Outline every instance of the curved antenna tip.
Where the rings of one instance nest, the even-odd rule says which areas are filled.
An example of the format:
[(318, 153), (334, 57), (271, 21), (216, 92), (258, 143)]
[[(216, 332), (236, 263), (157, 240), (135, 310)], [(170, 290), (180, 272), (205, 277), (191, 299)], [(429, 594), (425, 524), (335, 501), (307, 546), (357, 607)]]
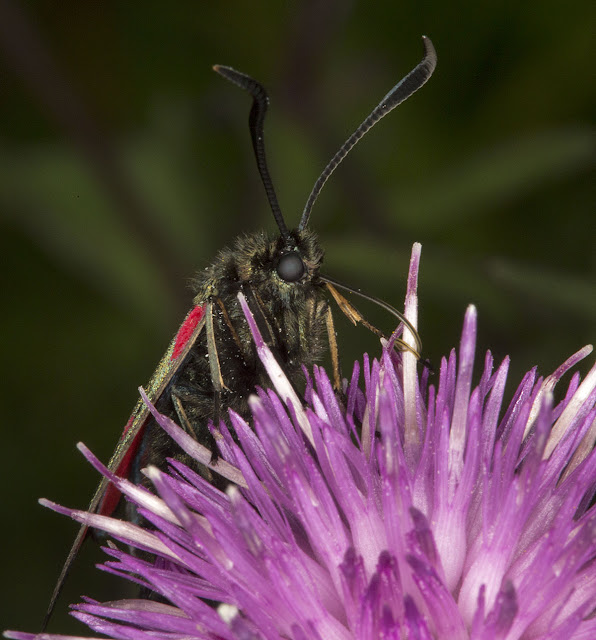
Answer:
[(302, 230), (307, 226), (313, 206), (327, 180), (351, 150), (366, 133), (382, 118), (417, 91), (426, 83), (433, 73), (437, 62), (437, 55), (431, 40), (426, 36), (422, 36), (424, 48), (424, 58), (385, 95), (381, 101), (364, 120), (340, 148), (329, 162), (315, 183), (304, 207), (298, 229)]
[(243, 80), (249, 79), (248, 76), (237, 71), (231, 67), (218, 64), (212, 65), (212, 70), (214, 71), (224, 78), (229, 80), (235, 84), (239, 84), (244, 88)]
[(437, 56), (436, 51), (431, 39), (428, 36), (424, 35), (422, 37), (425, 53), (425, 57), (430, 64), (431, 62), (433, 70), (436, 66), (437, 60)]
[(289, 232), (283, 218), (267, 165), (264, 141), (263, 127), (265, 115), (268, 109), (269, 99), (265, 87), (251, 77), (230, 67), (216, 64), (212, 68), (221, 76), (249, 93), (254, 98), (249, 117), (249, 126), (256, 162), (273, 215), (282, 237), (287, 240)]

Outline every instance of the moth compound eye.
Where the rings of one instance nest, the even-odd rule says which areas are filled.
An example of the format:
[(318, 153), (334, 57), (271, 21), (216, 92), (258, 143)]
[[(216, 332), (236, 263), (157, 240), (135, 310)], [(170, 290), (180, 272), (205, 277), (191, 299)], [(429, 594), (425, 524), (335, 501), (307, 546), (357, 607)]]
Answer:
[(297, 252), (292, 251), (281, 256), (276, 268), (278, 274), (281, 279), (287, 282), (295, 282), (301, 279), (305, 272), (305, 266), (303, 261)]

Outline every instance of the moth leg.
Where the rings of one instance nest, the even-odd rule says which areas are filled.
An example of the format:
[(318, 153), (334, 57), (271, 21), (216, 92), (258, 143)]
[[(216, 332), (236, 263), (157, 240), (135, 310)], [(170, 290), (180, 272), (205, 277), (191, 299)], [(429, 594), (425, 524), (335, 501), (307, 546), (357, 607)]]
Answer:
[(336, 393), (341, 393), (341, 371), (340, 367), (339, 354), (333, 317), (331, 309), (327, 304), (326, 315), (326, 326), (332, 364), (333, 374), (333, 387)]
[[(359, 323), (381, 338), (386, 338), (385, 334), (365, 319), (363, 315), (330, 283), (326, 281), (326, 286), (337, 304), (346, 317), (355, 325)], [(395, 340), (395, 347), (402, 351), (409, 351), (415, 355), (417, 359), (421, 359), (418, 351), (400, 338), (395, 339)]]
[[(186, 432), (198, 442), (205, 445), (205, 443), (200, 441), (195, 431), (184, 407), (181, 396), (177, 394), (175, 390), (173, 390), (171, 397), (179, 422)], [(213, 474), (208, 466), (190, 459), (185, 456), (180, 458), (184, 463), (193, 468), (204, 478), (209, 482), (213, 482)], [(206, 430), (206, 426), (202, 427)]]
[(221, 395), (222, 390), (227, 388), (222, 377), (221, 370), (215, 338), (213, 317), (214, 311), (213, 302), (207, 303), (206, 318), (206, 326), (207, 348), (211, 379), (214, 390), (217, 394)]
[[(275, 334), (264, 310), (265, 304), (257, 291), (247, 287), (246, 290), (251, 296), (251, 310), (252, 310), (258, 325), (263, 333), (265, 341), (272, 350), (276, 350), (277, 344), (275, 337)], [(275, 317), (271, 319), (275, 322)]]
[(219, 307), (221, 311), (224, 321), (229, 329), (233, 339), (239, 349), (242, 353), (242, 344), (238, 335), (230, 319), (229, 315), (225, 306), (223, 302), (220, 298), (214, 298)]
[(213, 315), (214, 311), (212, 301), (207, 304), (206, 325), (206, 334), (207, 350), (210, 369), (211, 380), (213, 387), (213, 414), (214, 436), (215, 440), (222, 437), (219, 433), (219, 425), (221, 418), (221, 396), (224, 389), (228, 390), (222, 377), (215, 336), (214, 328)]
[(178, 418), (180, 426), (190, 435), (196, 440), (198, 441), (195, 431), (192, 426), (192, 424), (183, 406), (181, 397), (173, 388), (171, 395), (172, 402)]

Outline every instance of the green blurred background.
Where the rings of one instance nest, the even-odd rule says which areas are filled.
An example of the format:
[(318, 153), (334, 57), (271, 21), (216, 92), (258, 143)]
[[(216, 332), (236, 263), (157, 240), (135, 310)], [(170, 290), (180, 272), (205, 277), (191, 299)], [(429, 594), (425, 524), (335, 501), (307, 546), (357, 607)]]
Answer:
[[(191, 301), (184, 282), (238, 233), (273, 226), (252, 157), (247, 125), (249, 98), (210, 71), (213, 63), (229, 64), (252, 75), (267, 85), (273, 102), (266, 129), (271, 170), (286, 218), (295, 224), (312, 185), (326, 161), (389, 88), (422, 58), (421, 34), (432, 37), (440, 62), (430, 83), (371, 132), (331, 179), (315, 208), (311, 222), (327, 249), (326, 272), (401, 307), (410, 245), (422, 242), (420, 329), (427, 357), (436, 364), (458, 341), (465, 306), (474, 301), (479, 311), (479, 347), (513, 357), (511, 391), (522, 373), (535, 364), (546, 374), (582, 345), (596, 339), (596, 267), (593, 164), (595, 99), (593, 31), (596, 4), (587, 1), (467, 2), (351, 2), (344, 0), (292, 2), (84, 2), (80, 0), (0, 2), (0, 192), (2, 272), (2, 500), (3, 570), (0, 627), (37, 631), (53, 584), (77, 527), (36, 504), (39, 495), (79, 508), (86, 504), (98, 478), (73, 447), (80, 439), (107, 460), (136, 399), (138, 385), (146, 382)], [(101, 599), (114, 598), (113, 580), (91, 568), (98, 555), (90, 544), (67, 586), (52, 628), (65, 633), (83, 630), (66, 616), (66, 604), (84, 594)], [(346, 362), (378, 344), (366, 331), (342, 324), (341, 346)], [(392, 320), (359, 304), (374, 321), (390, 331)]]

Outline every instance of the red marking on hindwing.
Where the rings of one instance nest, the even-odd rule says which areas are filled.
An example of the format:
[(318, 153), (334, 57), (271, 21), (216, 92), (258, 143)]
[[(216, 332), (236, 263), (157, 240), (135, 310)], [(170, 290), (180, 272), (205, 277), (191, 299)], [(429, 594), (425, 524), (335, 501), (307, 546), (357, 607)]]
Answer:
[(171, 360), (175, 360), (180, 355), (195, 329), (203, 317), (205, 310), (204, 306), (197, 305), (189, 312), (181, 326), (176, 336), (173, 351), (171, 356)]
[[(115, 475), (124, 478), (128, 478), (135, 457), (142, 439), (144, 428), (141, 428), (129, 446), (121, 462), (115, 470)], [(114, 485), (109, 484), (105, 492), (100, 506), (98, 510), (98, 514), (110, 516), (115, 510), (121, 498), (121, 493)], [(124, 429), (120, 440), (123, 440), (126, 434), (133, 424), (134, 418), (132, 414)]]
[[(187, 315), (176, 335), (170, 361), (175, 361), (183, 352), (187, 344), (204, 315), (205, 306), (196, 305)], [(114, 473), (121, 478), (129, 478), (135, 460), (140, 446), (148, 417), (147, 416), (132, 440), (128, 445), (122, 459)], [(107, 488), (97, 512), (102, 515), (111, 515), (117, 507), (121, 497), (121, 492), (111, 484)], [(133, 425), (135, 417), (133, 413), (122, 432), (119, 448), (125, 439), (127, 433)], [(176, 364), (171, 366), (175, 368)]]

